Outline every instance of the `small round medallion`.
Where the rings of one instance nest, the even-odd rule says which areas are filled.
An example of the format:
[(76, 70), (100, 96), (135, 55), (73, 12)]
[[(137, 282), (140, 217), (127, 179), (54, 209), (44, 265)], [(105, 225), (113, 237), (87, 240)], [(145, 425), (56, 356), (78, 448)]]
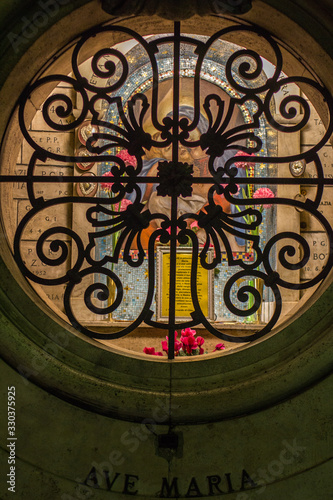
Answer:
[[(81, 197), (94, 197), (97, 191), (98, 185), (97, 183), (93, 183), (89, 181), (84, 182), (84, 180), (81, 180), (83, 181), (77, 183), (76, 186), (77, 195)], [(82, 174), (81, 178), (85, 176), (94, 176), (95, 174), (86, 172), (88, 173), (86, 173)]]

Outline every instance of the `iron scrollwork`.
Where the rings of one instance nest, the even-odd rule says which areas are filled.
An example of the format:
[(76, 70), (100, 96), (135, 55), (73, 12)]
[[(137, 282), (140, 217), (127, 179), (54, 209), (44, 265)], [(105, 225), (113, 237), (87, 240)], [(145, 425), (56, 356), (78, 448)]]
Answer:
[[(319, 83), (306, 77), (291, 78), (283, 76), (281, 51), (276, 41), (266, 32), (250, 26), (229, 26), (207, 39), (181, 34), (179, 22), (174, 22), (174, 33), (146, 39), (127, 27), (108, 25), (91, 30), (83, 35), (72, 50), (72, 76), (58, 74), (39, 77), (22, 94), (19, 101), (19, 122), (22, 135), (33, 150), (26, 176), (21, 177), (26, 183), (31, 208), (17, 225), (14, 242), (14, 253), (17, 264), (25, 277), (41, 285), (66, 284), (64, 308), (70, 322), (86, 336), (97, 339), (118, 339), (143, 324), (168, 330), (169, 334), (169, 359), (174, 357), (174, 329), (201, 324), (218, 338), (234, 342), (250, 342), (263, 336), (272, 329), (281, 315), (281, 288), (306, 289), (322, 281), (332, 267), (332, 228), (319, 209), (324, 186), (333, 183), (324, 177), (322, 165), (318, 153), (332, 133), (332, 100), (326, 89)], [(32, 94), (46, 86), (56, 87), (60, 83), (71, 87), (82, 103), (80, 113), (74, 116), (74, 102), (60, 88), (42, 104), (42, 115), (46, 126), (57, 132), (76, 131), (88, 118), (96, 129), (85, 143), (91, 164), (110, 164), (112, 176), (108, 198), (98, 192), (97, 196), (66, 196), (47, 199), (36, 195), (36, 182), (77, 182), (77, 176), (43, 177), (36, 175), (36, 163), (51, 160), (63, 164), (87, 162), (87, 157), (74, 152), (66, 155), (51, 151), (41, 145), (29, 128), (27, 110)], [(221, 262), (221, 246), (225, 249), (228, 266), (235, 269), (234, 275), (226, 282), (223, 295), (226, 306), (237, 316), (247, 317), (257, 313), (263, 298), (249, 278), (261, 280), (274, 298), (275, 308), (269, 321), (258, 331), (242, 336), (226, 334), (205, 318), (200, 305), (196, 281), (197, 264), (207, 269), (216, 269)], [(313, 279), (301, 282), (288, 281), (280, 276), (272, 259), (277, 258), (280, 266), (292, 272), (305, 266), (310, 256), (309, 245), (302, 235), (290, 231), (274, 235), (263, 245), (259, 229), (262, 225), (262, 212), (258, 207), (266, 204), (291, 206), (309, 212), (320, 223), (328, 238), (329, 255), (323, 267)], [(262, 155), (263, 142), (259, 132), (262, 120), (266, 120), (273, 130), (288, 134), (301, 130), (308, 122), (310, 115), (309, 104), (304, 97), (294, 95), (283, 98), (279, 110), (285, 122), (281, 125), (272, 114), (272, 101), (281, 88), (291, 83), (310, 87), (327, 104), (330, 120), (325, 135), (308, 151), (289, 156)], [(131, 268), (139, 268), (148, 257), (148, 285), (146, 298), (141, 311), (133, 322), (118, 331), (94, 331), (80, 321), (72, 306), (73, 295), (78, 285), (84, 289), (83, 302), (88, 311), (103, 318), (117, 309), (124, 295), (124, 284), (113, 267), (122, 259)], [(298, 178), (266, 178), (242, 176), (237, 165), (240, 153), (243, 164), (249, 165), (253, 162), (277, 165), (298, 161), (315, 162), (317, 177), (310, 182), (317, 187), (315, 199), (303, 201), (280, 197), (256, 199), (239, 195), (240, 189), (263, 185), (301, 184)], [(226, 79), (233, 92), (227, 104), (218, 93), (211, 93), (202, 98), (201, 91), (205, 60), (217, 40), (244, 33), (263, 38), (275, 55), (275, 70), (270, 78), (262, 79), (263, 65), (260, 55), (252, 50), (238, 48), (228, 59), (225, 66)], [(119, 93), (131, 74), (131, 63), (119, 49), (106, 47), (91, 55), (91, 68), (101, 83), (91, 83), (81, 74), (80, 65), (81, 55), (99, 36), (105, 39), (117, 32), (135, 40), (146, 54), (151, 73), (150, 96), (139, 90), (125, 101)], [(23, 260), (21, 243), (24, 232), (39, 214), (48, 209), (56, 210), (62, 204), (82, 207), (86, 221), (86, 240), (74, 229), (61, 225), (43, 230), (36, 243), (36, 252), (46, 270), (67, 264), (56, 277), (37, 276), (30, 271)], [(177, 324), (175, 312), (177, 247), (185, 244), (192, 246), (191, 285), (193, 311), (189, 320)], [(152, 308), (155, 291), (155, 249), (158, 241), (170, 247), (169, 319), (167, 323), (156, 322)], [(160, 116), (160, 88), (162, 83), (157, 56), (167, 43), (173, 46), (172, 88), (173, 100), (171, 112)], [(193, 106), (183, 106), (181, 99), (181, 52), (184, 45), (190, 46), (193, 52)], [(236, 255), (230, 244), (230, 235), (250, 245), (253, 259), (245, 260)], [(154, 204), (147, 206), (142, 197), (149, 187), (156, 197), (165, 199), (166, 211), (154, 211)], [(118, 234), (115, 246), (101, 257), (96, 252), (98, 240)], [(154, 148), (158, 151), (168, 150), (169, 158), (157, 153), (156, 170), (145, 171), (147, 164), (143, 156)], [(230, 126), (236, 110), (251, 105), (253, 111), (248, 121)], [(116, 110), (118, 121), (111, 121), (100, 115), (101, 102)], [(195, 157), (192, 165), (182, 159), (183, 150), (205, 153), (207, 161)], [(125, 149), (135, 160), (135, 165), (129, 164), (115, 153)], [(179, 210), (181, 206), (193, 207), (203, 192), (206, 198), (200, 209)], [(86, 182), (105, 183), (105, 176), (99, 174), (93, 177), (85, 173)], [(231, 291), (235, 284), (243, 281), (237, 292), (238, 305), (233, 303)], [(235, 209), (226, 211), (218, 200), (222, 199)], [(125, 199), (132, 199), (124, 211), (119, 208)], [(296, 247), (301, 249), (301, 258), (295, 263)], [(2, 176), (1, 182), (13, 181), (13, 176)], [(191, 228), (192, 223), (200, 231), (201, 240)], [(56, 119), (51, 117), (50, 108), (55, 105)], [(72, 254), (66, 241), (64, 235), (71, 240)], [(213, 259), (209, 262), (208, 253), (213, 248)], [(112, 287), (116, 291), (113, 299), (109, 293)], [(149, 132), (147, 122), (156, 133)], [(149, 235), (147, 242), (143, 242), (145, 233)], [(56, 257), (48, 256), (48, 248)]]

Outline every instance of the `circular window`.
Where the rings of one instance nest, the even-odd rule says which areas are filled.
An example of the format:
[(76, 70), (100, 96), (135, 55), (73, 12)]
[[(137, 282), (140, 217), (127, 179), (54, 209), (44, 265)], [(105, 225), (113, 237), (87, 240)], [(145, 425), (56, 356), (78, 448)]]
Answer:
[[(315, 75), (268, 33), (221, 16), (205, 18), (210, 31), (204, 32), (194, 19), (182, 22), (181, 26), (156, 18), (136, 18), (91, 29), (48, 60), (44, 34), (34, 48), (19, 63), (1, 91), (2, 99), (21, 93), (2, 142), (1, 173), (1, 214), (8, 247), (2, 245), (1, 275), (2, 355), (21, 375), (69, 401), (104, 414), (134, 420), (144, 419), (157, 404), (169, 409), (169, 422), (215, 421), (262, 409), (292, 394), (323, 377), (330, 369), (328, 329), (333, 321), (329, 291), (315, 302), (330, 280), (326, 278), (331, 267), (330, 159), (331, 99)], [(90, 19), (84, 6), (81, 18), (97, 25), (101, 18)], [(23, 93), (15, 91), (21, 81), (29, 82)], [(78, 25), (75, 13), (64, 25)], [(60, 25), (57, 46), (62, 45)], [(26, 67), (26, 57), (35, 63)]]
[[(173, 33), (143, 36), (126, 27), (107, 25), (90, 30), (46, 67), (22, 93), (10, 123), (1, 168), (4, 181), (1, 186), (2, 215), (10, 248), (21, 272), (51, 310), (85, 336), (105, 345), (177, 359), (219, 351), (226, 354), (270, 334), (304, 304), (331, 270), (331, 148), (328, 142), (332, 128), (331, 122), (325, 128), (314, 108), (324, 103), (330, 116), (333, 108), (327, 91), (314, 78), (284, 75), (281, 48), (269, 34), (252, 27), (233, 25), (209, 37), (181, 33), (178, 22)], [(260, 36), (265, 59), (251, 47)]]

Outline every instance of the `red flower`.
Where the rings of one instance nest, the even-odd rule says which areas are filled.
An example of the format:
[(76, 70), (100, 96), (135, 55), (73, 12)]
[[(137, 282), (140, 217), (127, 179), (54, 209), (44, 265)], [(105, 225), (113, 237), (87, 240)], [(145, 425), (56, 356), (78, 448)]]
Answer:
[(122, 199), (120, 203), (120, 210), (119, 207), (119, 203), (114, 205), (114, 210), (119, 211), (125, 211), (129, 205), (133, 203), (131, 201), (127, 199)]
[(143, 350), (144, 353), (147, 354), (151, 354), (149, 355), (155, 354), (155, 348), (153, 347), (145, 347)]
[(181, 335), (184, 337), (192, 336), (196, 335), (196, 331), (195, 330), (190, 328), (186, 328), (186, 329), (181, 330)]
[(166, 340), (164, 341), (162, 341), (162, 350), (166, 352), (168, 352), (168, 341)]
[[(177, 340), (177, 338), (178, 334), (176, 330), (174, 334), (175, 336), (175, 340), (174, 345), (175, 355), (177, 355), (179, 354), (179, 350), (181, 349), (183, 344)], [(169, 338), (167, 335), (166, 338), (167, 340), (161, 342), (163, 351), (168, 352), (168, 342)]]
[[(269, 188), (265, 187), (261, 187), (254, 192), (253, 197), (254, 198), (256, 199), (261, 198), (274, 198), (275, 196), (273, 192)], [(266, 208), (268, 208), (272, 207), (272, 204), (268, 204), (263, 206)]]
[(223, 343), (219, 343), (218, 345), (217, 343), (213, 352), (223, 350), (225, 349), (225, 345)]
[(196, 338), (196, 339), (198, 346), (202, 346), (203, 345), (205, 341), (203, 337), (199, 336)]
[[(235, 162), (235, 166), (238, 168), (243, 168), (243, 169), (247, 168), (252, 167), (255, 165), (253, 164), (255, 163), (246, 161), (247, 162), (242, 161), (240, 162)], [(252, 153), (250, 154), (240, 150), (240, 151), (237, 152), (235, 156), (245, 156), (249, 157), (250, 156), (254, 157), (256, 156)]]
[[(121, 150), (116, 156), (125, 162), (125, 166), (131, 165), (135, 167), (137, 166), (137, 161), (135, 157), (130, 155), (129, 154), (127, 150)], [(105, 192), (109, 193), (111, 192), (113, 183), (101, 183), (101, 187)], [(113, 177), (113, 174), (109, 171), (103, 174), (103, 178), (104, 176), (109, 177), (107, 176)]]
[(193, 349), (194, 351), (198, 346), (198, 344), (196, 340), (193, 335), (187, 335), (189, 336), (181, 337), (181, 339), (183, 343), (183, 350), (185, 345), (186, 353), (191, 354)]
[[(133, 203), (128, 199), (124, 199), (120, 201), (120, 205), (119, 207), (119, 203), (115, 204), (113, 209), (116, 211), (125, 211), (129, 205)], [(112, 190), (112, 187), (113, 183), (101, 183), (101, 187), (106, 193), (110, 194)], [(110, 171), (103, 173), (103, 177), (113, 177), (113, 175)]]
[[(101, 187), (105, 192), (109, 193), (111, 192), (113, 183), (101, 183)], [(112, 175), (111, 171), (110, 171), (103, 173), (103, 177), (113, 177), (113, 173)]]
[(137, 161), (135, 157), (130, 155), (127, 150), (121, 150), (116, 156), (124, 161), (125, 165), (126, 166), (130, 165), (136, 167), (137, 165)]
[(163, 356), (163, 353), (161, 352), (155, 352), (155, 348), (153, 347), (145, 347), (143, 350), (144, 353), (147, 354), (152, 355)]
[(200, 355), (204, 354), (204, 349), (202, 348), (202, 344), (203, 345), (205, 341), (203, 337), (199, 336), (196, 339), (197, 344), (199, 348), (199, 353)]
[[(205, 341), (203, 337), (199, 336), (195, 339), (196, 331), (190, 328), (186, 328), (181, 331), (180, 341), (177, 340), (178, 334), (176, 330), (174, 333), (174, 350), (176, 356), (180, 355), (184, 355), (204, 354), (204, 350), (202, 347)], [(161, 356), (164, 354), (161, 352), (155, 352), (155, 347), (145, 347), (143, 350), (144, 353), (151, 355), (156, 355)], [(169, 338), (170, 337), (166, 336), (166, 340), (161, 341), (162, 350), (168, 353), (169, 346), (168, 343)], [(224, 349), (224, 344), (219, 344), (215, 347), (222, 346), (218, 349)]]

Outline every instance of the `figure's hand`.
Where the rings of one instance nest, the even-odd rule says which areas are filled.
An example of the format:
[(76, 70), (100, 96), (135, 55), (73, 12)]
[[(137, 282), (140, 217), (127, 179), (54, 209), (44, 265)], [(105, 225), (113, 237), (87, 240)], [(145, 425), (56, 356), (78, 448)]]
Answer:
[(231, 205), (226, 199), (223, 194), (221, 195), (215, 193), (213, 197), (213, 199), (216, 205), (220, 205), (225, 213), (231, 213)]

